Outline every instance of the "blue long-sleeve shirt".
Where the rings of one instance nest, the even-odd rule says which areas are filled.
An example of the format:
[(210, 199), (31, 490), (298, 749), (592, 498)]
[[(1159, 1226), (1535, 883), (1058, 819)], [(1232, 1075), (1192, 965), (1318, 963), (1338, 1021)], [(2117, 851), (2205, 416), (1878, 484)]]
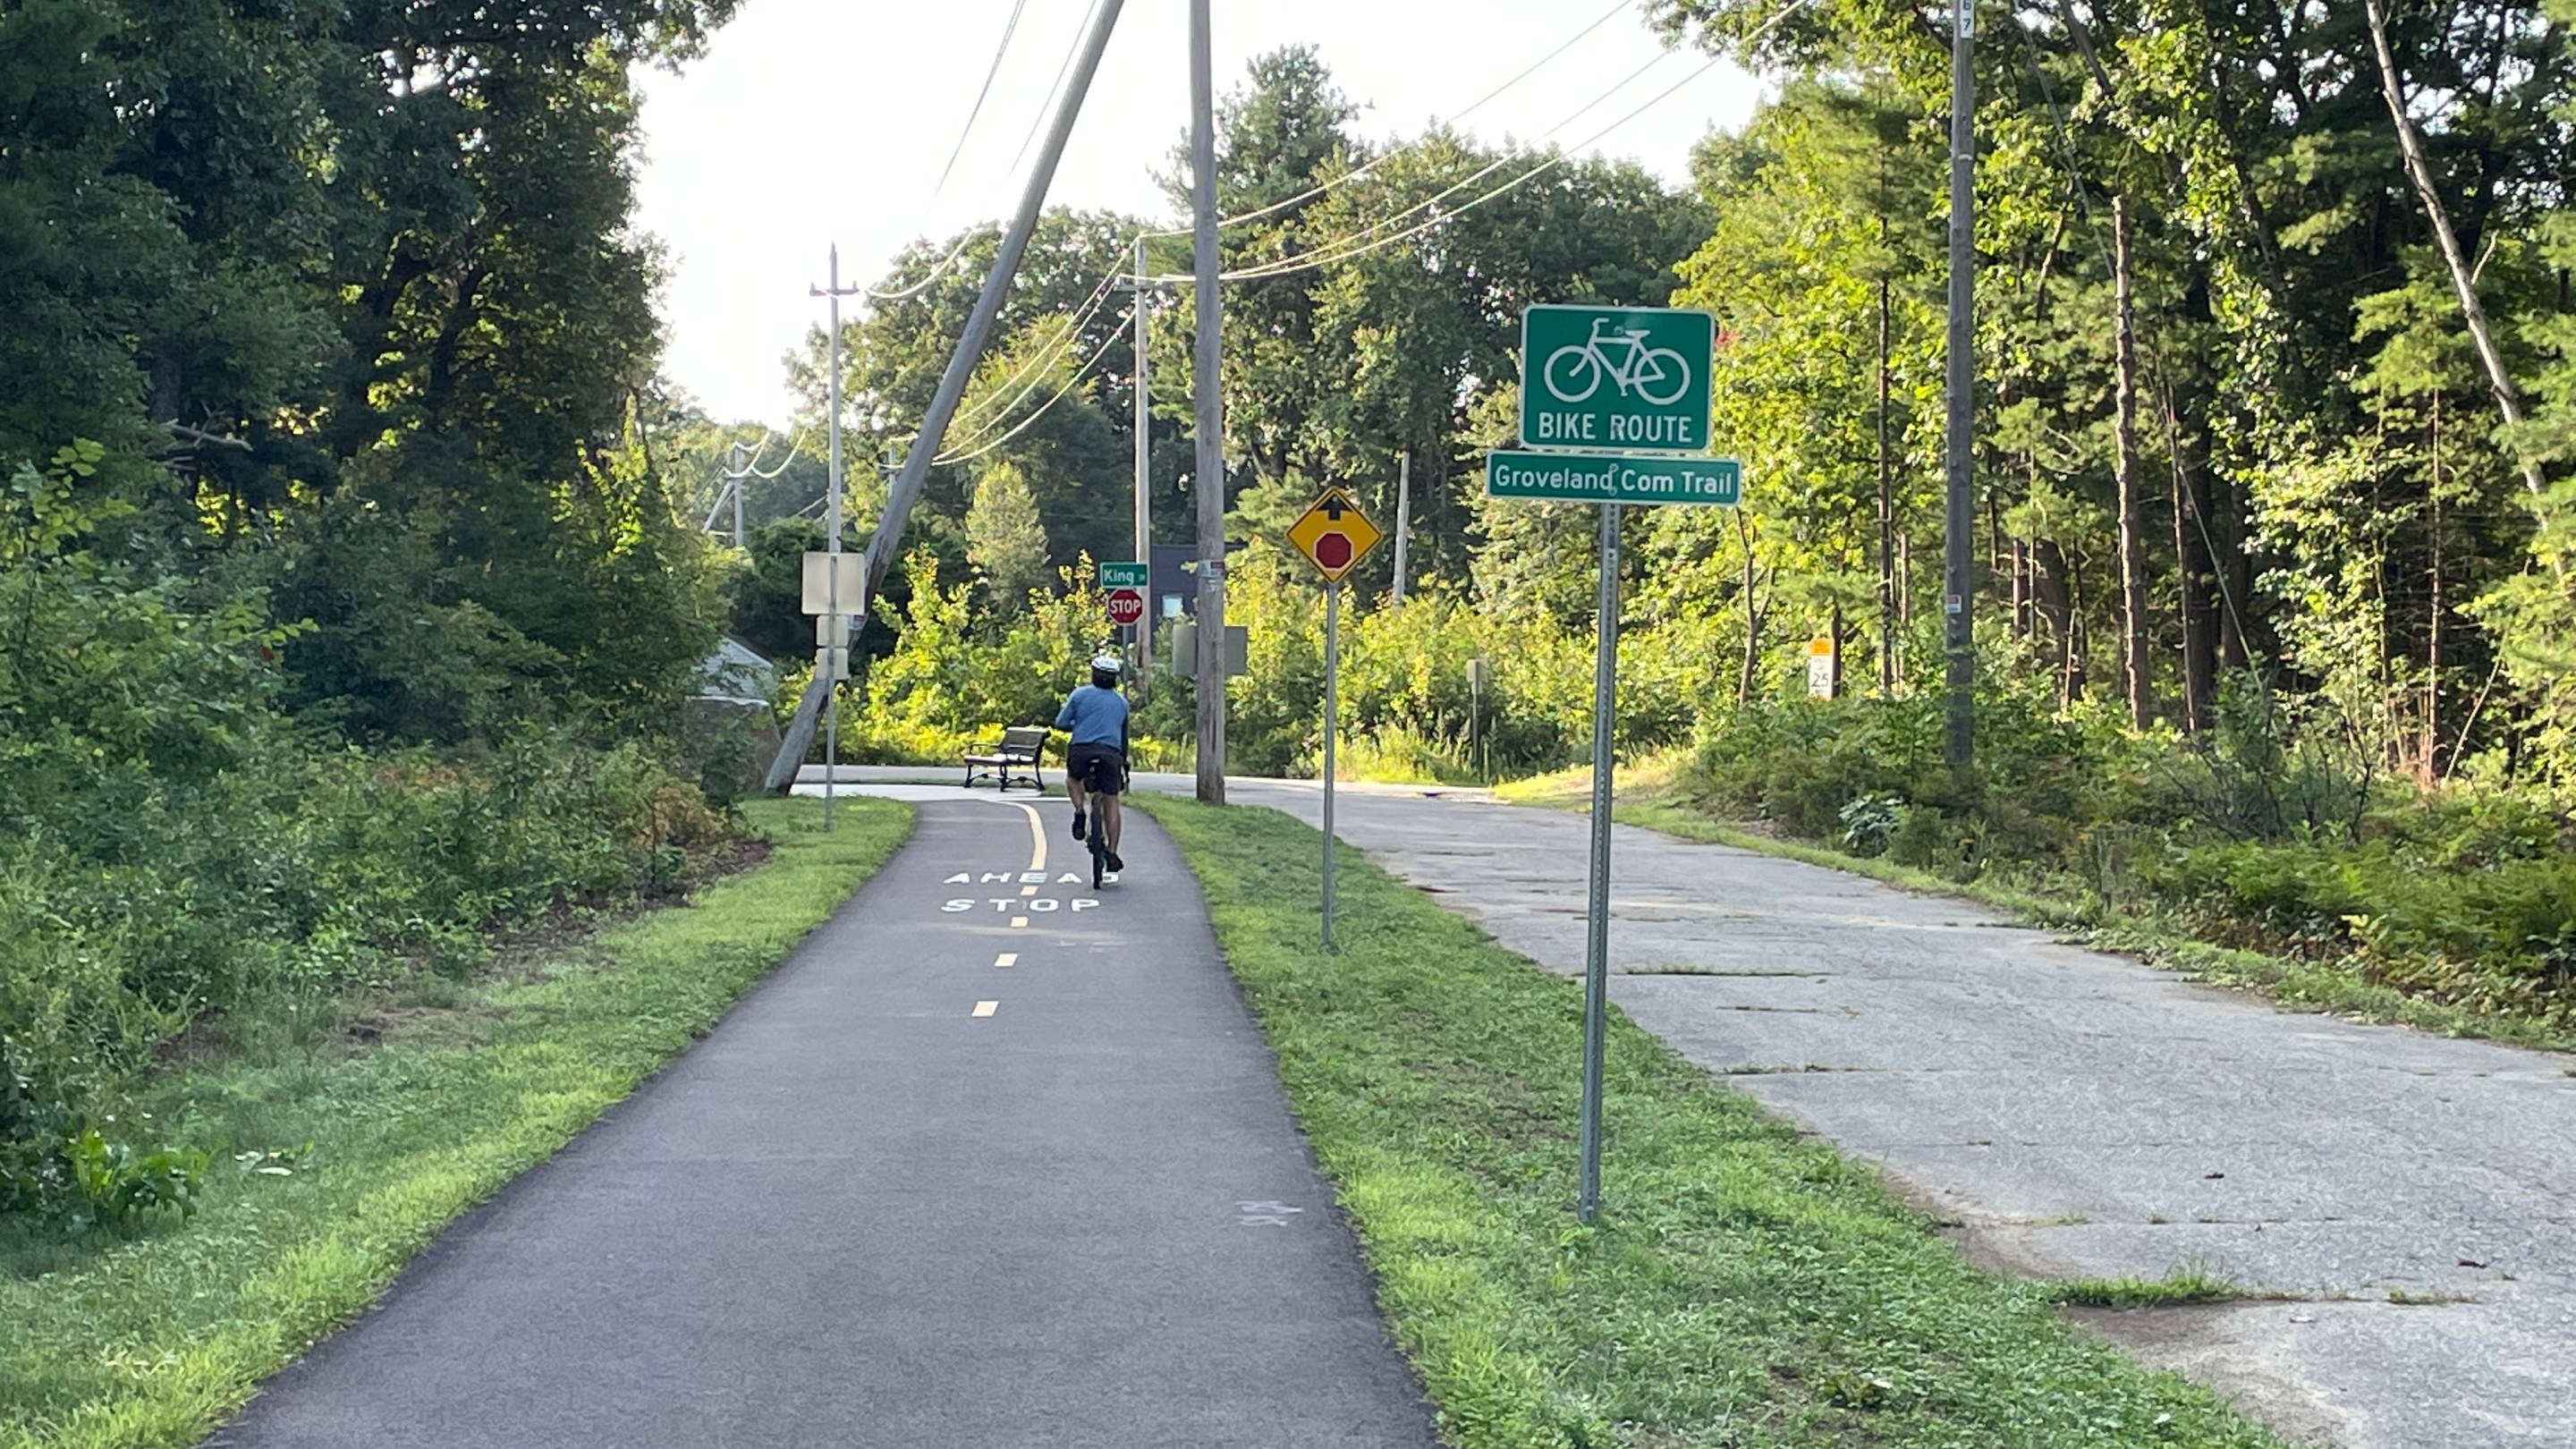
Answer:
[(1066, 730), (1075, 745), (1094, 744), (1125, 748), (1129, 711), (1128, 701), (1117, 691), (1085, 683), (1071, 692), (1055, 721), (1056, 727)]

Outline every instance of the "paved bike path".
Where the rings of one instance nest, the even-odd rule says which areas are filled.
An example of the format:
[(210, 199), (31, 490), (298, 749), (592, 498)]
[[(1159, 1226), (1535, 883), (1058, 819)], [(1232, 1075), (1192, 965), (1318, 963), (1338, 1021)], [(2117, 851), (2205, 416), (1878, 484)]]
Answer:
[[(2216, 1385), (2298, 1439), (2358, 1449), (2567, 1449), (2576, 1443), (2576, 1058), (2277, 1010), (2120, 957), (2075, 948), (1952, 898), (1912, 895), (1851, 874), (1620, 826), (1614, 846), (1610, 994), (1631, 1018), (1736, 1087), (1875, 1163), (1959, 1227), (1973, 1252), (2040, 1277), (2153, 1277), (2190, 1267), (2284, 1297), (2098, 1319), (2140, 1355)], [(1449, 792), (1344, 787), (1336, 832), (1542, 966), (1573, 974), (1583, 963), (1587, 819)], [(1318, 818), (1318, 789), (1306, 782), (1232, 781), (1230, 798)], [(1616, 1202), (1618, 1136), (1614, 1111), (1605, 1184)]]
[(279, 1375), (214, 1444), (256, 1449), (784, 1445), (1430, 1448), (1429, 1411), (1378, 1319), (1365, 1269), (1291, 1118), (1268, 1050), (1223, 968), (1195, 882), (1152, 822), (1129, 815), (1126, 882), (1095, 891), (1059, 801), (1042, 814), (990, 800), (922, 803), (913, 840), (699, 1045), (565, 1149), (454, 1226), (408, 1268), (376, 1308)]

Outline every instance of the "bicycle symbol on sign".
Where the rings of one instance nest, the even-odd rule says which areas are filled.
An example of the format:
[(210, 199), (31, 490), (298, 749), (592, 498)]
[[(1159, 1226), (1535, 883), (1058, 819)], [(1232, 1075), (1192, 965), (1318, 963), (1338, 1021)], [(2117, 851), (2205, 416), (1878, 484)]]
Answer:
[(1595, 318), (1585, 343), (1564, 345), (1549, 356), (1541, 373), (1545, 386), (1561, 403), (1578, 404), (1592, 396), (1606, 376), (1623, 395), (1633, 393), (1649, 404), (1664, 405), (1677, 401), (1690, 386), (1690, 368), (1678, 350), (1647, 346), (1648, 330), (1626, 327), (1606, 336), (1603, 326), (1613, 319)]

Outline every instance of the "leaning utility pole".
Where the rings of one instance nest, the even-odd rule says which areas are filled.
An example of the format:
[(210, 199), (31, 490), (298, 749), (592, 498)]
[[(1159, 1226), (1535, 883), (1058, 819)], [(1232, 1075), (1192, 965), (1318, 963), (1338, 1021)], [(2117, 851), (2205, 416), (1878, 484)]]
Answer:
[(1970, 609), (1973, 532), (1972, 463), (1973, 383), (1973, 168), (1975, 159), (1973, 57), (1974, 0), (1954, 0), (1953, 69), (1951, 132), (1947, 365), (1947, 427), (1944, 612), (1947, 692), (1944, 756), (1953, 770), (1964, 775), (1973, 761), (1973, 635)]
[(1215, 191), (1210, 0), (1191, 0), (1190, 19), (1195, 305), (1194, 384), (1198, 554), (1196, 709), (1196, 799), (1211, 804), (1224, 804), (1225, 696), (1224, 536), (1225, 476), (1223, 463), (1219, 355), (1220, 304)]
[[(1034, 231), (1052, 178), (1124, 0), (1101, 0), (1098, 18), (1078, 55), (1010, 227), (991, 266), (974, 307), (889, 494), (885, 512), (864, 556), (861, 597), (848, 601), (848, 612), (864, 617), (869, 597), (879, 590), (957, 406), (988, 341), (1002, 301)], [(808, 689), (764, 783), (769, 790), (787, 789), (811, 741), (821, 693)], [(833, 466), (835, 510), (840, 496), (837, 446)]]

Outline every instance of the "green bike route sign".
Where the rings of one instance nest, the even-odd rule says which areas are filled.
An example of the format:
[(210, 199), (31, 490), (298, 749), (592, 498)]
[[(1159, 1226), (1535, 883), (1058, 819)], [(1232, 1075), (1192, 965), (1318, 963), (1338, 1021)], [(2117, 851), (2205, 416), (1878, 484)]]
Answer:
[(1564, 501), (1633, 504), (1688, 503), (1736, 506), (1741, 499), (1742, 473), (1738, 460), (1726, 458), (1583, 454), (1500, 450), (1488, 454), (1487, 489), (1489, 496)]
[(1524, 447), (1700, 451), (1708, 445), (1713, 317), (1707, 312), (1676, 309), (1618, 308), (1542, 304), (1526, 308), (1523, 319), (1520, 434)]
[(1489, 497), (1599, 503), (1591, 843), (1587, 879), (1584, 1040), (1578, 1134), (1577, 1219), (1593, 1222), (1599, 1206), (1609, 939), (1614, 700), (1618, 627), (1619, 508), (1631, 504), (1740, 504), (1743, 472), (1737, 460), (1707, 457), (1713, 317), (1703, 311), (1535, 305), (1523, 312), (1520, 449), (1488, 453), (1487, 490)]

